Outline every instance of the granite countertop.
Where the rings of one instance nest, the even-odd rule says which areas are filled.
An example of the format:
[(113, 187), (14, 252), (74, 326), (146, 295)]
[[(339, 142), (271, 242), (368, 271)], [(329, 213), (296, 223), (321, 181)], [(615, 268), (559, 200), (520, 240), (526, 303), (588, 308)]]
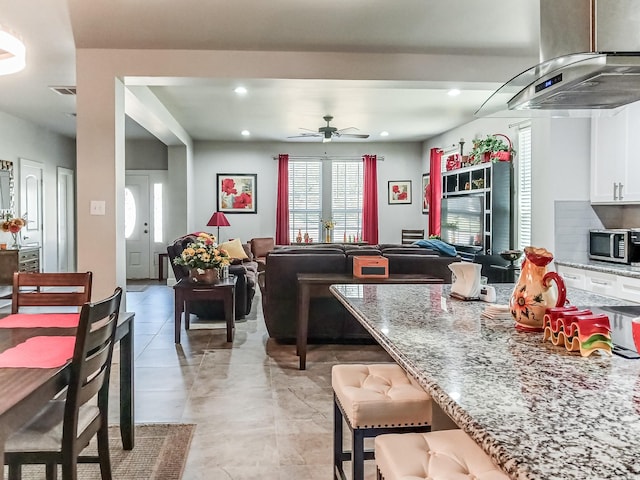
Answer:
[[(331, 290), (399, 364), (417, 379), (444, 411), (463, 429), (514, 479), (623, 479), (640, 478), (640, 462), (637, 458), (640, 450), (640, 360), (629, 360), (621, 357), (596, 354), (584, 358), (543, 340), (541, 333), (523, 333), (515, 329), (513, 319), (484, 319), (480, 314), (488, 304), (476, 301), (466, 302), (449, 297), (450, 285), (408, 285), (333, 285)], [(568, 299), (576, 306), (611, 306), (632, 304), (568, 287)], [(498, 304), (507, 304), (514, 285), (497, 284)]]
[(589, 260), (582, 262), (559, 260), (555, 260), (555, 264), (558, 265), (594, 271), (598, 272), (631, 277), (640, 279), (640, 266), (633, 266), (625, 264), (619, 264), (599, 261)]

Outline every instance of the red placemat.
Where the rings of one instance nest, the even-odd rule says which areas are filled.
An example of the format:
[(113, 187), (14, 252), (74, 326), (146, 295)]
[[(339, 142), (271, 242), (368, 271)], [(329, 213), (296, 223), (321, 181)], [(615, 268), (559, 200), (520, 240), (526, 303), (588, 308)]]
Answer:
[(72, 358), (76, 338), (73, 336), (37, 336), (28, 339), (24, 342), (1, 353), (0, 354), (0, 368), (55, 368), (63, 365)]
[(74, 328), (78, 326), (80, 313), (36, 313), (30, 314), (26, 313), (10, 314), (7, 317), (0, 319), (0, 328), (49, 328), (53, 327), (58, 328)]

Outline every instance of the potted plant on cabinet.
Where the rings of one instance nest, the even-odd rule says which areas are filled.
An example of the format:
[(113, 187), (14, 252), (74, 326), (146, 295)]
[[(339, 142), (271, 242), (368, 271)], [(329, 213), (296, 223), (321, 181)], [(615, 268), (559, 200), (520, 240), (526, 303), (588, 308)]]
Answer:
[[(511, 141), (506, 135), (500, 134), (492, 134), (494, 135), (489, 135), (484, 139), (473, 139), (473, 148), (470, 155), (473, 159), (474, 164), (491, 161), (510, 161), (516, 152), (512, 147)], [(506, 141), (501, 138), (497, 137), (504, 137)]]

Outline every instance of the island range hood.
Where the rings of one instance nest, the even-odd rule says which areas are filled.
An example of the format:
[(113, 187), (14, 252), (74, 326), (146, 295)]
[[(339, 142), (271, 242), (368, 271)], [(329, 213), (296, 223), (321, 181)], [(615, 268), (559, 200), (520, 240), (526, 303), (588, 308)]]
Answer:
[(539, 116), (545, 111), (565, 112), (565, 117), (581, 111), (590, 116), (592, 112), (614, 109), (640, 100), (640, 6), (638, 0), (540, 0), (540, 63), (510, 80), (493, 94), (476, 113), (479, 117), (506, 110), (515, 115), (519, 110), (521, 115)]

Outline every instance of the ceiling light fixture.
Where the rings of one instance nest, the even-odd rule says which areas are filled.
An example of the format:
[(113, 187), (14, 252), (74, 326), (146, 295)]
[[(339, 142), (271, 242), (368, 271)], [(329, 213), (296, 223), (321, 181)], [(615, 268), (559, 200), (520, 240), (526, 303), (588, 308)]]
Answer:
[(250, 136), (250, 132), (247, 130), (242, 130), (241, 133), (241, 135), (246, 137), (249, 136)]
[(246, 88), (242, 86), (239, 86), (234, 89), (234, 92), (239, 95), (243, 95), (247, 94), (247, 90)]
[(387, 131), (382, 131), (380, 134), (381, 137), (385, 137), (389, 136), (389, 132)]
[(24, 69), (26, 65), (26, 51), (24, 43), (16, 36), (7, 29), (0, 25), (0, 75), (12, 74), (20, 71)]
[(461, 91), (457, 89), (452, 89), (447, 92), (447, 94), (450, 96), (454, 97), (460, 95)]

